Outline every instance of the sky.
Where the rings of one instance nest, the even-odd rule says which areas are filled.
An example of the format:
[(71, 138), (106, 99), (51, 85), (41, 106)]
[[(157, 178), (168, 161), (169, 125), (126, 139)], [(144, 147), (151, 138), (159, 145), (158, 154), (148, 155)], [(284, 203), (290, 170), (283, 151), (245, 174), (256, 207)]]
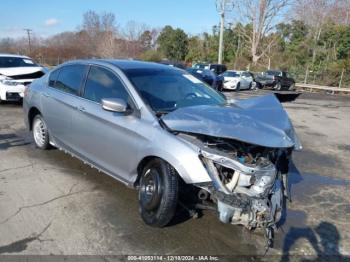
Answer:
[(115, 14), (118, 24), (122, 26), (131, 20), (145, 24), (151, 27), (161, 28), (165, 25), (170, 25), (174, 27), (180, 27), (188, 33), (193, 35), (211, 30), (212, 26), (219, 23), (219, 16), (216, 11), (215, 0), (108, 0), (1, 0), (0, 34), (0, 38), (11, 37), (19, 37), (26, 36), (23, 29), (28, 28), (32, 29), (34, 34), (41, 37), (46, 37), (60, 32), (76, 30), (82, 21), (82, 14), (89, 10), (93, 10), (98, 13), (111, 12)]

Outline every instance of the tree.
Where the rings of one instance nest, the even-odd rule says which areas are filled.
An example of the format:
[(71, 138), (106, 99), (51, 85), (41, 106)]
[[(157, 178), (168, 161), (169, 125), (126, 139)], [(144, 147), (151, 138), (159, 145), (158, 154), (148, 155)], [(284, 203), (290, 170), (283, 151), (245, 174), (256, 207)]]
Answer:
[(275, 42), (277, 38), (271, 37), (268, 41), (264, 41), (264, 37), (271, 33), (277, 23), (278, 18), (282, 19), (281, 16), (283, 10), (288, 4), (289, 0), (239, 0), (237, 7), (239, 11), (240, 16), (240, 20), (243, 24), (247, 24), (251, 26), (250, 31), (243, 30), (242, 32), (248, 40), (250, 45), (250, 51), (252, 59), (253, 64), (256, 65), (260, 58), (264, 56)]
[(147, 31), (144, 31), (141, 35), (139, 40), (142, 48), (144, 49), (142, 50), (148, 50), (152, 49), (153, 44), (152, 41), (153, 40), (152, 33), (150, 30), (145, 30)]
[(95, 12), (90, 10), (83, 15), (82, 31), (82, 35), (86, 40), (89, 45), (90, 49), (90, 53), (94, 56), (104, 58), (111, 58), (120, 56), (120, 47), (116, 39), (118, 35), (118, 29), (115, 16), (113, 13), (103, 13), (100, 15)]
[(184, 60), (187, 54), (188, 50), (188, 39), (187, 35), (183, 30), (178, 28), (174, 29), (170, 26), (165, 26), (161, 32), (158, 38), (159, 48), (165, 55), (167, 58), (171, 60), (182, 61)]

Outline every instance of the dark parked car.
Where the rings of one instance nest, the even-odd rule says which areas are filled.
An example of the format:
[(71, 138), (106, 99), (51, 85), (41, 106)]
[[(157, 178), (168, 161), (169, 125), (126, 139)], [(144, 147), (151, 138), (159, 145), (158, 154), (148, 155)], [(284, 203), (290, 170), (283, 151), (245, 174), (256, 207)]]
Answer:
[(175, 67), (182, 69), (186, 69), (186, 67), (183, 63), (175, 61), (163, 60), (159, 62), (161, 64), (170, 66)]
[(221, 64), (214, 64), (202, 63), (198, 63), (193, 65), (193, 68), (200, 69), (208, 69), (212, 71), (217, 75), (219, 75), (227, 71), (227, 67), (225, 65)]
[(289, 73), (285, 71), (275, 70), (269, 70), (258, 75), (257, 73), (255, 76), (255, 80), (259, 88), (270, 87), (271, 87), (277, 90), (294, 90), (295, 88), (295, 80), (291, 77)]
[(187, 71), (188, 72), (192, 75), (196, 77), (198, 79), (206, 83), (215, 89), (215, 90), (222, 91), (224, 78), (222, 75), (217, 75), (212, 71), (208, 69), (204, 69), (188, 68)]

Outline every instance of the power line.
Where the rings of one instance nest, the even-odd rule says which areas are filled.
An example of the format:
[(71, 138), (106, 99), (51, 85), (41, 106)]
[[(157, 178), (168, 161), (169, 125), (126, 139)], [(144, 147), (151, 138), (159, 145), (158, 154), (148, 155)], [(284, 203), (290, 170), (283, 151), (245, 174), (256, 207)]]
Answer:
[(33, 30), (31, 29), (25, 28), (27, 29), (22, 29), (27, 32), (28, 40), (29, 54), (31, 54), (31, 34)]

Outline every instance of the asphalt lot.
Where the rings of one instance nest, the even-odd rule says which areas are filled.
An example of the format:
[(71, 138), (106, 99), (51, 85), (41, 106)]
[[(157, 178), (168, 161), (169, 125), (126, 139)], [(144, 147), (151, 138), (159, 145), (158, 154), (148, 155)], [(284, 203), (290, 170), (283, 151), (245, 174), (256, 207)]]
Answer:
[[(226, 225), (219, 222), (213, 213), (207, 211), (198, 219), (190, 219), (180, 215), (168, 228), (156, 229), (144, 225), (138, 213), (137, 193), (118, 182), (58, 150), (41, 151), (35, 148), (29, 135), (25, 133), (21, 106), (17, 104), (2, 104), (0, 108), (0, 254), (15, 254), (48, 255), (53, 254), (76, 255), (160, 254), (177, 255), (181, 254), (234, 255), (264, 255), (264, 238), (261, 232), (251, 232), (239, 226)], [(304, 146), (303, 151), (295, 153), (290, 176), (293, 203), (289, 203), (287, 215), (281, 222), (283, 228), (275, 234), (275, 248), (269, 250), (268, 255), (285, 254), (284, 259), (297, 258), (292, 255), (310, 255), (310, 259), (323, 255), (350, 256), (350, 180), (349, 176), (350, 164), (350, 97), (313, 94), (302, 94), (294, 101), (283, 103), (291, 118)], [(262, 95), (261, 91), (247, 91), (238, 93), (228, 93), (229, 97), (248, 97), (252, 95)]]

